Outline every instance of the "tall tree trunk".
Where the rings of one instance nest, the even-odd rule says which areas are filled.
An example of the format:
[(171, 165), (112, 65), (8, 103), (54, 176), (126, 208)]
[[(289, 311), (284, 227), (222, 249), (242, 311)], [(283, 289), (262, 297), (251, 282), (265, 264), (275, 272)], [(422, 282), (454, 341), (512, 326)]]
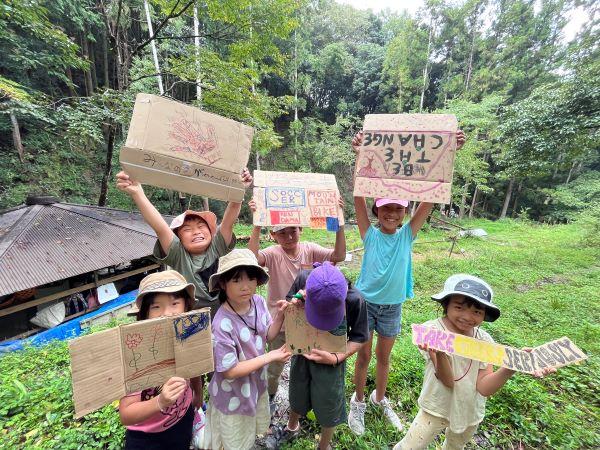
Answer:
[[(150, 43), (155, 67), (157, 80), (160, 94), (164, 96), (164, 90), (162, 77), (159, 64), (156, 45), (156, 41), (153, 39)], [(147, 23), (149, 31), (149, 37), (153, 37), (153, 31), (151, 18), (149, 6), (147, 0), (144, 0), (144, 5), (146, 16)]]
[(101, 40), (102, 40), (102, 54), (103, 72), (104, 82), (103, 84), (106, 89), (110, 88), (109, 62), (109, 56), (108, 43), (107, 32), (108, 31), (104, 30)]
[(476, 184), (475, 189), (473, 195), (471, 204), (468, 216), (470, 219), (473, 218), (474, 214), (474, 212), (477, 202), (477, 198), (479, 194), (479, 190), (477, 185)]
[(98, 81), (96, 69), (95, 46), (93, 42), (89, 42), (88, 45), (89, 48), (90, 64), (92, 83), (92, 87), (94, 91), (97, 89), (98, 85)]
[(13, 142), (18, 154), (20, 162), (23, 163), (25, 162), (24, 157), (24, 146), (23, 148), (21, 137), (18, 120), (14, 113), (11, 110), (10, 114), (10, 118), (12, 127), (12, 132)]
[(577, 161), (573, 161), (573, 162), (569, 171), (567, 178), (565, 182), (565, 185), (568, 185), (570, 181), (576, 167), (577, 163)]
[(101, 185), (100, 194), (98, 202), (98, 206), (105, 206), (106, 202), (108, 186), (109, 181), (112, 168), (112, 160), (114, 149), (114, 145), (116, 130), (115, 124), (109, 124), (107, 132), (107, 149), (104, 172)]
[(517, 216), (517, 211), (518, 203), (520, 195), (522, 188), (522, 181), (520, 181), (518, 185), (517, 190), (514, 196), (513, 207), (512, 213), (511, 216), (513, 218)]
[(430, 21), (430, 28), (428, 41), (427, 54), (425, 65), (423, 72), (423, 83), (420, 101), (419, 112), (422, 112), (424, 103), (424, 99), (425, 91), (427, 87), (428, 77), (429, 60), (430, 58), (431, 44), (433, 36), (434, 27), (433, 26), (433, 15)]
[(461, 203), (459, 207), (459, 219), (463, 220), (465, 211), (466, 205), (466, 201), (468, 189), (468, 183), (467, 183), (463, 186), (463, 190), (461, 198)]
[(210, 211), (209, 202), (209, 198), (207, 197), (202, 197), (203, 203), (203, 207), (204, 211)]
[(77, 93), (75, 90), (74, 86), (72, 73), (71, 68), (67, 66), (65, 70), (65, 73), (69, 81), (67, 82), (67, 86), (69, 93), (70, 97), (77, 97)]
[[(84, 70), (84, 80), (85, 84), (86, 96), (90, 97), (93, 93), (93, 84), (91, 74), (91, 70), (92, 69), (88, 68)], [(87, 37), (84, 30), (80, 35), (81, 47), (83, 58), (89, 62), (89, 52), (87, 40)]]
[(193, 8), (194, 17), (193, 15), (194, 27), (194, 40), (196, 59), (196, 68), (197, 72), (196, 83), (196, 96), (198, 103), (201, 103), (202, 94), (200, 70), (201, 70), (200, 63), (200, 50), (201, 46), (200, 41), (200, 26), (198, 14), (198, 7), (196, 2)]
[(509, 184), (506, 193), (502, 210), (499, 218), (503, 220), (506, 216), (514, 184), (514, 178), (510, 178)]

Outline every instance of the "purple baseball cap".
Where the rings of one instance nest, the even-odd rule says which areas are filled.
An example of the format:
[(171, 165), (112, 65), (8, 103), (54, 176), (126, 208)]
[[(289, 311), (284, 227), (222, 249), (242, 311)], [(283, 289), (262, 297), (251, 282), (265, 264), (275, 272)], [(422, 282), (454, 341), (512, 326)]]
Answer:
[(401, 199), (379, 198), (375, 199), (375, 206), (378, 207), (378, 208), (388, 204), (397, 204), (403, 207), (407, 207), (410, 201)]
[(307, 279), (306, 284), (306, 291), (305, 310), (307, 322), (314, 327), (320, 330), (327, 331), (331, 330), (339, 326), (345, 315), (345, 305), (348, 288), (348, 284), (342, 272), (329, 262), (325, 262), (320, 266), (312, 270)]

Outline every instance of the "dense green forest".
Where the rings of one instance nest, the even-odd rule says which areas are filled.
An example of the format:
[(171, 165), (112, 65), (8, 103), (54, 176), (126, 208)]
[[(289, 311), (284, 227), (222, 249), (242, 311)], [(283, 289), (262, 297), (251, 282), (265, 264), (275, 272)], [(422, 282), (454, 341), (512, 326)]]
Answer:
[[(2, 0), (0, 12), (0, 209), (23, 203), (28, 193), (54, 194), (65, 201), (131, 208), (129, 200), (114, 188), (119, 149), (125, 137), (135, 95), (140, 92), (160, 93), (251, 125), (256, 131), (249, 168), (335, 173), (346, 198), (351, 198), (354, 155), (348, 142), (360, 127), (365, 113), (448, 112), (456, 114), (469, 139), (457, 157), (453, 191), (454, 210), (461, 216), (494, 218), (517, 217), (552, 223), (576, 220), (600, 221), (600, 113), (599, 3), (592, 0), (427, 0), (417, 14), (363, 11), (328, 0), (315, 1), (301, 0)], [(588, 19), (570, 43), (563, 35), (568, 15), (575, 7), (586, 12)], [(182, 207), (176, 193), (150, 188), (152, 198), (164, 212), (174, 212)], [(202, 207), (201, 198), (187, 198), (192, 207)], [(211, 202), (211, 208), (218, 211), (223, 205)]]

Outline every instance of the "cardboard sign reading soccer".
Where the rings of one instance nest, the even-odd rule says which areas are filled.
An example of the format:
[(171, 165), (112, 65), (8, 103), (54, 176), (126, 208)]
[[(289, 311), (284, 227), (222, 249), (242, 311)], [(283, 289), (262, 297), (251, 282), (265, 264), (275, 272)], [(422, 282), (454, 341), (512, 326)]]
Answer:
[(136, 100), (126, 142), (120, 153), (120, 161), (123, 169), (137, 181), (160, 187), (222, 200), (242, 202), (244, 194), (244, 186), (241, 180), (241, 171), (247, 166), (253, 135), (253, 128), (237, 122), (164, 97), (147, 94), (138, 94)]
[(336, 231), (344, 222), (343, 212), (337, 204), (340, 196), (334, 175), (327, 174), (287, 172), (259, 171), (254, 171), (254, 189), (253, 194), (257, 209), (253, 217), (253, 225), (270, 226), (281, 225), (306, 227)]
[(442, 351), (448, 354), (453, 354), (517, 371), (531, 374), (545, 368), (557, 368), (579, 362), (588, 358), (569, 338), (565, 337), (539, 346), (528, 352), (507, 346), (480, 340), (458, 334), (421, 325), (412, 324), (412, 340), (415, 345), (427, 344), (430, 348)]
[(211, 336), (209, 307), (179, 315), (136, 322), (75, 339), (69, 342), (71, 361), (73, 396), (76, 418), (80, 417), (124, 396), (128, 393), (162, 385), (172, 376), (191, 378), (214, 370)]
[(354, 188), (354, 196), (395, 198), (438, 203), (450, 203), (454, 158), (456, 151), (456, 135), (458, 124), (456, 116), (441, 114), (372, 114), (366, 116), (363, 127), (364, 131), (363, 142), (356, 161)]
[(345, 330), (345, 324), (332, 331), (322, 331), (315, 328), (307, 322), (304, 307), (291, 304), (285, 310), (284, 328), (285, 327), (286, 342), (292, 354), (298, 354), (307, 353), (314, 349), (318, 349), (331, 352), (342, 353), (346, 353), (346, 348), (347, 336)]

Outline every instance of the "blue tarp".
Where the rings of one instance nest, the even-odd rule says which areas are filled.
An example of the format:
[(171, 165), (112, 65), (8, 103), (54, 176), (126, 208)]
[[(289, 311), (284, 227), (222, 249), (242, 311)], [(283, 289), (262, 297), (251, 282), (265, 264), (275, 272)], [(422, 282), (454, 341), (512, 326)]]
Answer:
[(105, 303), (92, 312), (88, 313), (48, 330), (44, 331), (25, 339), (0, 342), (0, 354), (13, 351), (20, 350), (27, 344), (37, 346), (42, 346), (55, 339), (63, 340), (73, 338), (78, 336), (82, 333), (81, 322), (93, 317), (134, 301), (138, 291), (136, 290), (121, 295), (115, 299)]

